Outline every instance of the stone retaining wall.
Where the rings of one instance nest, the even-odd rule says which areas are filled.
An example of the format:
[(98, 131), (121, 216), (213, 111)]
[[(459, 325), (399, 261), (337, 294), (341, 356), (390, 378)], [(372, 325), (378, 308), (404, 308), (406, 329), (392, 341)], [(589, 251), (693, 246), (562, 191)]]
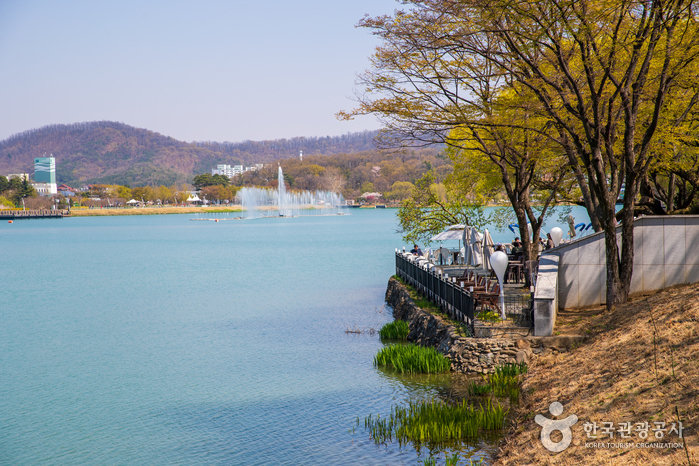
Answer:
[(393, 309), (393, 317), (408, 322), (410, 329), (408, 340), (424, 346), (433, 347), (450, 359), (452, 363), (452, 370), (459, 372), (492, 373), (496, 366), (508, 363), (528, 362), (533, 354), (528, 340), (524, 339), (472, 338), (459, 335), (456, 328), (440, 316), (432, 314), (416, 306), (411, 298), (407, 289), (395, 278), (391, 277), (389, 281), (386, 296), (386, 301)]

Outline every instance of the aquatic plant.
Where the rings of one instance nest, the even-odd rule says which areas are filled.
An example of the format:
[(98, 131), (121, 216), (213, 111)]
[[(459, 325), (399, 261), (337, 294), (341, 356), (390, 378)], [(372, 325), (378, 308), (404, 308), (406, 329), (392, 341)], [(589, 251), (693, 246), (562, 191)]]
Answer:
[(488, 384), (479, 384), (476, 382), (471, 382), (468, 388), (469, 395), (474, 396), (484, 396), (490, 394), (492, 391), (492, 387)]
[(380, 329), (379, 334), (381, 339), (390, 340), (406, 340), (410, 330), (408, 323), (402, 320), (396, 320), (386, 324)]
[(423, 465), (426, 466), (436, 466), (436, 459), (435, 459), (432, 457), (428, 457), (423, 460)]
[(455, 453), (451, 456), (446, 456), (445, 461), (445, 466), (456, 466), (458, 462), (459, 458), (459, 457), (458, 453)]
[(383, 418), (370, 416), (365, 419), (365, 429), (369, 431), (373, 440), (378, 444), (385, 443), (395, 439), (402, 445), (412, 442), (416, 444), (447, 445), (463, 439), (477, 438), (480, 431), (490, 431), (499, 430), (504, 427), (507, 411), (499, 404), (495, 405), (489, 400), (477, 407), (466, 403), (466, 399), (454, 404), (439, 401), (432, 400), (419, 402), (411, 402), (406, 406), (398, 406), (393, 408), (389, 416)]
[(528, 365), (524, 362), (519, 363), (508, 363), (495, 367), (495, 373), (501, 375), (506, 376), (510, 376), (514, 377), (528, 372)]
[(374, 359), (374, 366), (390, 366), (402, 373), (440, 373), (449, 371), (451, 367), (450, 360), (434, 349), (430, 347), (424, 347), (412, 344), (406, 345), (401, 345), (389, 345), (380, 350)]
[(510, 403), (515, 404), (519, 402), (521, 386), (519, 376), (529, 370), (525, 362), (520, 363), (509, 363), (496, 367), (494, 373), (483, 378), (485, 384), (480, 384), (473, 382), (468, 386), (468, 391), (471, 396), (482, 396), (491, 394), (497, 397), (506, 397), (510, 399)]

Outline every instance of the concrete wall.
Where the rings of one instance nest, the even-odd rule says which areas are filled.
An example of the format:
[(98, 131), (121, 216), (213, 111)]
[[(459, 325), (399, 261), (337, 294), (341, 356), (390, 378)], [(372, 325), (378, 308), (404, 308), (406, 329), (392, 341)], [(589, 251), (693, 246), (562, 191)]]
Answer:
[[(679, 284), (699, 282), (699, 216), (672, 216), (642, 217), (634, 221), (634, 260), (631, 293), (648, 292)], [(606, 263), (604, 233), (594, 233), (574, 242), (562, 244), (558, 247), (545, 252), (542, 256), (554, 254), (559, 256), (558, 291), (558, 308), (568, 308), (601, 304), (606, 302)], [(617, 233), (620, 242), (620, 228)]]

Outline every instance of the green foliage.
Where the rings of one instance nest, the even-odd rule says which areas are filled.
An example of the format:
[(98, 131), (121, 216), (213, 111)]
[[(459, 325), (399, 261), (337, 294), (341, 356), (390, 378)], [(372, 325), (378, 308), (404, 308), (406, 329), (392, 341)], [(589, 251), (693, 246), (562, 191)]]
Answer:
[(410, 196), (415, 186), (411, 183), (406, 181), (397, 181), (391, 186), (391, 190), (383, 194), (386, 200), (404, 200)]
[(380, 330), (379, 334), (381, 339), (388, 340), (406, 340), (410, 330), (408, 323), (402, 320), (395, 320), (395, 321), (385, 324)]
[(495, 372), (483, 380), (487, 383), (481, 384), (473, 382), (468, 386), (468, 391), (471, 396), (482, 396), (491, 394), (497, 397), (504, 397), (509, 398), (511, 404), (518, 404), (521, 388), (520, 375), (527, 373), (528, 367), (526, 363), (508, 363), (495, 368)]
[(484, 396), (490, 394), (492, 391), (492, 387), (488, 384), (480, 384), (476, 382), (471, 382), (468, 388), (469, 395), (474, 396)]
[(380, 350), (374, 359), (374, 366), (387, 366), (392, 367), (400, 373), (437, 373), (448, 372), (451, 368), (451, 361), (433, 348), (410, 344), (408, 345), (389, 345)]
[(443, 184), (436, 183), (436, 176), (431, 170), (415, 182), (415, 186), (410, 197), (403, 201), (397, 215), (403, 234), (403, 239), (410, 243), (419, 243), (430, 244), (430, 238), (443, 230), (450, 225), (457, 224), (466, 224), (481, 229), (491, 220), (485, 213), (485, 207), (480, 200), (469, 201), (451, 183)]
[(487, 322), (496, 323), (501, 321), (500, 315), (492, 310), (488, 309), (482, 310), (476, 315), (476, 318), (482, 321)]
[(503, 365), (496, 367), (495, 373), (501, 376), (515, 377), (524, 374), (528, 373), (528, 365), (524, 362), (519, 363), (507, 363)]
[(7, 208), (11, 208), (15, 207), (15, 203), (12, 201), (6, 198), (7, 197), (0, 196), (0, 206), (3, 206)]
[(458, 453), (455, 453), (451, 456), (446, 456), (445, 461), (445, 466), (457, 466), (458, 461), (459, 457)]
[(504, 409), (500, 404), (495, 405), (489, 400), (477, 407), (466, 403), (466, 399), (454, 404), (431, 400), (419, 402), (409, 402), (408, 406), (398, 406), (393, 408), (389, 416), (384, 418), (370, 416), (365, 419), (365, 429), (369, 431), (373, 440), (378, 444), (386, 443), (395, 439), (402, 445), (412, 442), (417, 445), (426, 444), (433, 446), (446, 446), (460, 440), (477, 438), (480, 431), (493, 431), (503, 429), (508, 410)]
[(230, 182), (229, 178), (223, 175), (216, 174), (216, 175), (205, 174), (201, 174), (194, 177), (193, 181), (193, 185), (198, 189), (209, 186), (215, 186), (219, 185), (225, 187), (229, 186)]

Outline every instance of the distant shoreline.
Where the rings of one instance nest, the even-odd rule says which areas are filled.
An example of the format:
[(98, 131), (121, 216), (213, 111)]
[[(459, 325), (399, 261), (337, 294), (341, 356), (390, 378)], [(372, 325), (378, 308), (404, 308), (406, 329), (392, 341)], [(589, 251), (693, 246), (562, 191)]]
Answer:
[(73, 209), (72, 208), (70, 217), (103, 216), (145, 215), (185, 214), (198, 213), (215, 213), (242, 212), (241, 206), (232, 206), (228, 207), (224, 206), (196, 207), (185, 206), (181, 207), (168, 206), (168, 207), (154, 207), (114, 208)]

